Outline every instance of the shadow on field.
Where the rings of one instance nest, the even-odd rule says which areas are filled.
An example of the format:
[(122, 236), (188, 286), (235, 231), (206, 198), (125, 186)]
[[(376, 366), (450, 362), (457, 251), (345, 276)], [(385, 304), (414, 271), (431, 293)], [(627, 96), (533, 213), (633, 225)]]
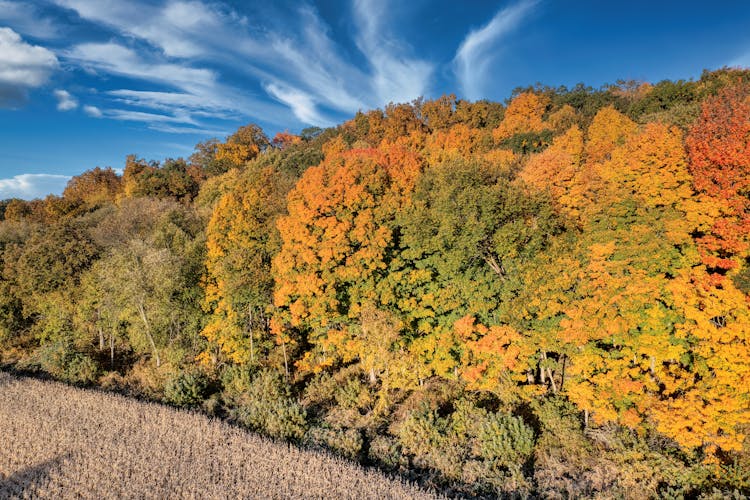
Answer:
[(29, 497), (30, 490), (43, 484), (49, 476), (52, 471), (60, 467), (69, 454), (61, 454), (54, 458), (28, 467), (18, 471), (8, 476), (4, 476), (0, 473), (0, 498), (14, 498)]

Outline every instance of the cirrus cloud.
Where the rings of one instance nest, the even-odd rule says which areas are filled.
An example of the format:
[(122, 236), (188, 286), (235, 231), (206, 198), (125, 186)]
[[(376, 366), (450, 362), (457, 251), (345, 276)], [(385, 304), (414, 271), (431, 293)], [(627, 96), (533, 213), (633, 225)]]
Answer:
[(493, 52), (497, 52), (497, 46), (502, 39), (518, 28), (539, 1), (537, 0), (525, 0), (498, 11), (492, 19), (481, 28), (470, 31), (459, 46), (454, 59), (455, 71), (464, 94), (471, 99), (480, 99), (485, 93), (486, 79), (489, 67), (494, 61)]

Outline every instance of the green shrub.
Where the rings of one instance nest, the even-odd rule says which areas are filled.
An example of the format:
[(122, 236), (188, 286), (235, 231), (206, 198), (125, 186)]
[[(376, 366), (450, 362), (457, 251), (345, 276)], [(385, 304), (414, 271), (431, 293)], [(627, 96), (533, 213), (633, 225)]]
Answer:
[(308, 435), (308, 440), (315, 445), (321, 445), (336, 451), (345, 457), (356, 460), (361, 457), (364, 441), (361, 432), (356, 429), (350, 429), (319, 427), (310, 428)]
[(466, 398), (455, 401), (453, 412), (442, 418), (436, 410), (424, 405), (406, 418), (399, 432), (399, 442), (405, 452), (412, 456), (416, 465), (437, 470), (447, 479), (482, 485), (496, 493), (502, 493), (528, 491), (530, 482), (523, 476), (524, 466), (533, 454), (535, 442), (534, 430), (519, 417), (503, 412), (494, 413), (478, 407)]
[(205, 374), (196, 370), (189, 370), (187, 371), (181, 371), (170, 379), (165, 386), (165, 397), (167, 401), (176, 406), (185, 407), (196, 406), (202, 403), (206, 396), (208, 391), (209, 381)]
[(430, 456), (439, 451), (443, 442), (446, 429), (446, 421), (438, 416), (437, 411), (424, 404), (417, 410), (410, 413), (400, 428), (398, 435), (400, 443), (406, 452), (414, 456), (417, 461), (429, 466), (431, 462)]
[[(247, 372), (239, 375), (239, 380), (235, 379), (230, 387), (233, 392), (228, 398), (237, 406), (230, 409), (230, 415), (238, 422), (250, 428), (267, 434), (273, 437), (292, 440), (301, 440), (305, 434), (307, 426), (306, 412), (300, 404), (292, 397), (290, 387), (278, 372), (263, 370), (250, 378)], [(238, 386), (246, 388), (242, 393), (237, 393)]]
[(481, 424), (478, 438), (481, 457), (486, 460), (509, 469), (522, 465), (529, 459), (534, 450), (534, 431), (524, 423), (521, 418), (511, 415), (500, 413), (486, 415)]
[(85, 354), (75, 351), (70, 343), (62, 341), (44, 344), (36, 352), (35, 358), (40, 368), (54, 377), (67, 382), (77, 384), (90, 384), (96, 381), (99, 369), (97, 363), (90, 357)]
[(338, 384), (331, 374), (327, 372), (321, 372), (312, 378), (307, 384), (304, 390), (302, 401), (306, 406), (325, 407), (335, 400), (335, 396)]
[(404, 454), (401, 446), (397, 440), (391, 437), (379, 435), (374, 437), (370, 443), (368, 452), (368, 456), (372, 461), (392, 469), (403, 468), (408, 468), (408, 460)]
[(97, 381), (99, 371), (99, 367), (95, 360), (88, 356), (80, 353), (75, 353), (69, 357), (65, 372), (65, 379), (70, 382), (80, 384), (92, 384)]
[(337, 405), (343, 408), (354, 409), (368, 409), (372, 404), (374, 398), (370, 391), (369, 387), (358, 378), (350, 378), (343, 384), (338, 386), (334, 396)]

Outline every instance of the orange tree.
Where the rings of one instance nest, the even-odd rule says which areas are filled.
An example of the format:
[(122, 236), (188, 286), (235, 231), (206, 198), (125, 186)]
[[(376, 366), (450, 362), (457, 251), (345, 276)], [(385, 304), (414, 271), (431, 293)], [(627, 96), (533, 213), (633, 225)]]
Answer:
[(408, 196), (421, 169), (421, 158), (398, 147), (347, 150), (341, 139), (334, 139), (324, 150), (325, 158), (319, 166), (308, 169), (288, 197), (288, 215), (279, 219), (278, 226), (282, 241), (281, 251), (274, 259), (273, 266), (276, 283), (274, 302), (278, 309), (273, 322), (273, 329), (280, 343), (307, 341), (310, 347), (297, 365), (304, 370), (329, 366), (347, 354), (347, 324), (357, 318), (365, 305), (387, 302), (389, 291), (381, 285), (397, 247), (396, 216)]

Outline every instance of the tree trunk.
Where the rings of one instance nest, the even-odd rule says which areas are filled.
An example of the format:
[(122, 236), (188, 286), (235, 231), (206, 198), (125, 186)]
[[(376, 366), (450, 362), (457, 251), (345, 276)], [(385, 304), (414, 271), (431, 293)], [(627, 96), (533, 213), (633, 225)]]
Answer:
[(99, 340), (99, 350), (100, 352), (104, 350), (105, 346), (105, 341), (103, 331), (100, 325), (101, 318), (101, 314), (99, 309), (97, 307), (96, 313), (97, 321), (97, 325)]
[(375, 372), (374, 367), (371, 367), (369, 371), (369, 381), (371, 385), (375, 385), (377, 382), (377, 377)]
[(151, 332), (150, 324), (147, 319), (144, 308), (142, 303), (139, 303), (138, 306), (139, 313), (144, 324), (146, 334), (153, 351), (156, 362), (156, 366), (160, 368), (161, 362), (160, 357)]
[(288, 378), (289, 376), (288, 362), (286, 348), (286, 343), (282, 341), (282, 348), (284, 359), (284, 364), (286, 377)]
[(114, 368), (114, 330), (110, 331), (109, 341), (110, 355), (110, 360), (111, 368)]
[(548, 376), (550, 380), (553, 392), (553, 393), (557, 393), (557, 388), (551, 368), (547, 367), (547, 370)]
[(251, 363), (254, 363), (254, 350), (253, 327), (253, 311), (252, 306), (248, 305), (249, 325), (248, 323), (249, 331), (250, 349), (251, 359)]
[(503, 280), (507, 279), (504, 267), (497, 260), (493, 255), (485, 253), (482, 256), (483, 259), (488, 265), (492, 270), (496, 274)]

